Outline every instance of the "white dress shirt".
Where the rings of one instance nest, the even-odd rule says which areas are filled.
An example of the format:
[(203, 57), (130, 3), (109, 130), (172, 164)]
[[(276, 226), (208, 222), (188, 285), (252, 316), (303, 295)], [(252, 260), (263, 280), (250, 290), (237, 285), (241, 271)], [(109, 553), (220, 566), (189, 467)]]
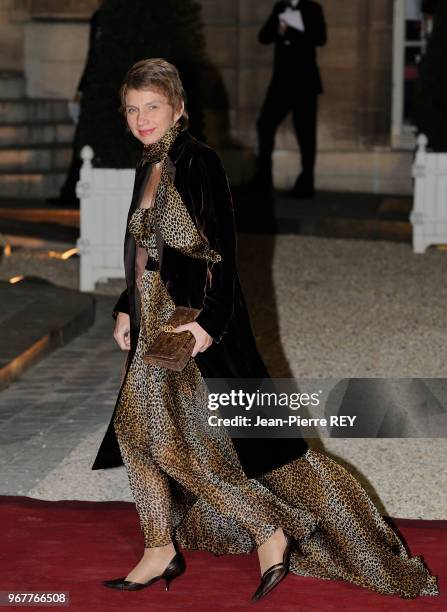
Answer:
[(301, 13), (297, 8), (300, 0), (289, 0), (287, 8), (283, 12), (279, 14), (279, 19), (285, 22), (288, 26), (300, 31), (304, 33), (305, 28)]

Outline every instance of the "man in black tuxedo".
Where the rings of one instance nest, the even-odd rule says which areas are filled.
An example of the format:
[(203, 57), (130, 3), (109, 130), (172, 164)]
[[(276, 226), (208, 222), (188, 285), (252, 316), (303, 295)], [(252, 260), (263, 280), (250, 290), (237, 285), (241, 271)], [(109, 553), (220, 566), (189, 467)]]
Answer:
[(273, 190), (272, 171), (272, 156), (276, 130), (291, 110), (297, 140), (300, 148), (302, 168), (293, 188), (287, 195), (295, 197), (314, 197), (314, 170), (316, 151), (317, 96), (323, 92), (320, 74), (316, 60), (316, 47), (325, 45), (327, 39), (325, 19), (320, 5), (310, 0), (283, 0), (276, 3), (270, 16), (258, 34), (259, 41), (263, 44), (275, 43), (274, 64), (273, 74), (260, 115), (257, 121), (258, 143), (258, 156), (256, 173), (251, 185), (262, 192)]
[[(80, 155), (81, 145), (79, 137), (79, 117), (78, 119), (73, 140), (73, 150), (71, 162), (66, 177), (65, 181), (61, 188), (59, 197), (53, 198), (48, 198), (48, 202), (59, 206), (75, 208), (79, 208), (79, 200), (76, 195), (76, 185), (79, 179), (82, 162)], [(82, 105), (82, 97), (85, 86), (87, 76), (90, 70), (93, 61), (95, 48), (101, 35), (100, 20), (100, 10), (105, 0), (97, 0), (97, 8), (93, 13), (90, 19), (89, 32), (89, 41), (88, 52), (86, 62), (76, 90), (74, 101)]]

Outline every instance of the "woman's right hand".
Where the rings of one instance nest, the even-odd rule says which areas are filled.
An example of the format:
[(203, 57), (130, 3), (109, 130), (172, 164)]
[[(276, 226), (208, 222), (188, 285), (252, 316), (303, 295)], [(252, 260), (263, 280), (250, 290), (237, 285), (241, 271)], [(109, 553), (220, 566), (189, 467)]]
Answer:
[(130, 350), (130, 316), (126, 313), (119, 312), (116, 318), (114, 333), (113, 335), (115, 340), (119, 346), (121, 350)]

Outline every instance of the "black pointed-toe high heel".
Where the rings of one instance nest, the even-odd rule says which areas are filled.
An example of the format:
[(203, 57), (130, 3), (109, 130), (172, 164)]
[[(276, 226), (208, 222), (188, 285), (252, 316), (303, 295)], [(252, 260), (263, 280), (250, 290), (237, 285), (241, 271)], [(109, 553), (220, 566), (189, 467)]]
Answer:
[(299, 549), (297, 541), (287, 534), (284, 533), (287, 543), (283, 555), (283, 561), (270, 567), (262, 574), (261, 581), (257, 589), (250, 600), (254, 602), (258, 601), (274, 589), (285, 577), (289, 571), (291, 553), (294, 548), (299, 552), (300, 556), (303, 556)]
[(184, 557), (182, 553), (177, 551), (175, 555), (170, 562), (163, 573), (163, 574), (152, 578), (148, 581), (144, 583), (135, 582), (126, 580), (125, 577), (104, 581), (103, 580), (103, 585), (107, 587), (122, 590), (133, 591), (140, 590), (149, 586), (159, 580), (164, 579), (166, 583), (166, 591), (168, 591), (170, 584), (174, 578), (178, 577), (185, 571), (186, 565)]

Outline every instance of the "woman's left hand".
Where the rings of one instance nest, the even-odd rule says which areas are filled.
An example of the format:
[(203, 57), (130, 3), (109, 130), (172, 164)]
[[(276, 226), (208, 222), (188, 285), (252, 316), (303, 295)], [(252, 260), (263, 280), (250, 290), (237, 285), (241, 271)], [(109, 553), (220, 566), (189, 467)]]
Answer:
[(174, 328), (174, 332), (178, 333), (184, 331), (190, 331), (193, 335), (196, 341), (194, 347), (192, 354), (192, 358), (196, 356), (198, 352), (203, 352), (210, 347), (213, 341), (211, 336), (196, 322), (192, 322)]

